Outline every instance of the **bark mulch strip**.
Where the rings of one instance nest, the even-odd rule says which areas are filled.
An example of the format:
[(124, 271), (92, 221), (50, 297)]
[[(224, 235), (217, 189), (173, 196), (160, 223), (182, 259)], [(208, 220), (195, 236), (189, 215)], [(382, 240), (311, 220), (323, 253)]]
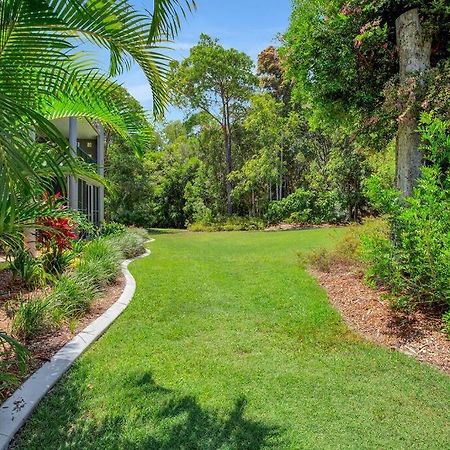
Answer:
[(360, 269), (343, 264), (337, 264), (328, 273), (311, 269), (312, 275), (316, 277), (322, 287), (327, 291), (330, 301), (335, 308), (339, 310), (348, 325), (371, 341), (405, 353), (419, 360), (433, 365), (450, 375), (450, 341), (442, 331), (441, 312), (434, 310), (419, 310), (409, 313), (393, 310), (387, 301), (382, 298), (383, 291), (370, 288), (363, 283)]

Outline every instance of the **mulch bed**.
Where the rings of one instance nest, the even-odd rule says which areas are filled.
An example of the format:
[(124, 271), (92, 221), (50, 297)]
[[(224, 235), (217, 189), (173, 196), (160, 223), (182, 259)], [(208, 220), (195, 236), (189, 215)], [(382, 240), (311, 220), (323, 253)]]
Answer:
[(327, 291), (331, 304), (339, 310), (347, 324), (354, 330), (373, 342), (405, 353), (421, 361), (431, 364), (450, 375), (450, 341), (442, 331), (441, 311), (434, 309), (418, 309), (410, 313), (393, 310), (387, 301), (383, 299), (383, 291), (370, 288), (363, 283), (361, 272), (358, 268), (343, 264), (337, 264), (328, 272), (323, 272), (316, 270), (311, 270), (312, 275), (316, 277), (320, 284)]
[(336, 227), (336, 224), (321, 224), (317, 225), (305, 224), (292, 224), (283, 223), (275, 225), (269, 226), (263, 230), (268, 232), (283, 231), (289, 231), (304, 230), (324, 228), (329, 228)]
[[(64, 323), (61, 327), (48, 330), (36, 336), (25, 344), (26, 348), (31, 352), (31, 356), (26, 376), (25, 375), (24, 380), (38, 369), (77, 334), (102, 314), (117, 301), (124, 289), (125, 285), (125, 279), (122, 274), (120, 277), (96, 298), (89, 311), (82, 317), (77, 320), (75, 326), (70, 327), (68, 323)], [(0, 288), (3, 288), (3, 297), (0, 292), (0, 329), (8, 332), (10, 320), (6, 314), (4, 306), (6, 301), (19, 293), (23, 295), (30, 295), (30, 293), (24, 290), (22, 285), (18, 282), (13, 281), (12, 276), (6, 272), (11, 271), (0, 271)], [(0, 402), (6, 398), (13, 392), (0, 392)]]

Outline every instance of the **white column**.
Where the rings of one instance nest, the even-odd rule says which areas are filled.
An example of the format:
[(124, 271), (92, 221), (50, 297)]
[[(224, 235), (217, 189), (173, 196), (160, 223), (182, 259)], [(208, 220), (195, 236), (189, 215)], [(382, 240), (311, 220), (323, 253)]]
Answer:
[[(69, 176), (68, 197), (68, 203), (70, 208), (74, 210), (78, 210), (78, 180), (74, 175)], [(77, 117), (69, 117), (69, 144), (72, 150), (72, 153), (76, 158), (77, 154)]]
[[(104, 176), (105, 172), (104, 166), (105, 162), (105, 135), (103, 126), (99, 122), (98, 125), (97, 150), (97, 168), (99, 175)], [(99, 219), (100, 223), (104, 222), (104, 202), (105, 190), (103, 184), (99, 188), (99, 197), (98, 201)]]

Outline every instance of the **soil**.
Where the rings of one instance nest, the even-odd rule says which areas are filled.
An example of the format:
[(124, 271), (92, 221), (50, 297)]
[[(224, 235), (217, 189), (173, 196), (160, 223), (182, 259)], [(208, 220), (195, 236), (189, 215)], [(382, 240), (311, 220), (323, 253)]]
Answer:
[(329, 228), (336, 227), (336, 224), (322, 224), (318, 225), (304, 224), (295, 224), (281, 223), (283, 224), (271, 225), (273, 226), (266, 227), (264, 231), (270, 232), (277, 231), (288, 231), (303, 230), (321, 228)]
[(443, 311), (438, 308), (424, 307), (408, 312), (392, 309), (388, 301), (383, 298), (383, 291), (372, 289), (363, 283), (361, 270), (356, 267), (342, 263), (331, 268), (330, 272), (324, 272), (310, 269), (312, 274), (326, 291), (333, 306), (339, 310), (347, 324), (354, 330), (373, 342), (402, 352), (414, 357), (420, 361), (428, 363), (438, 368), (450, 375), (450, 341), (442, 329), (442, 323), (441, 319)]

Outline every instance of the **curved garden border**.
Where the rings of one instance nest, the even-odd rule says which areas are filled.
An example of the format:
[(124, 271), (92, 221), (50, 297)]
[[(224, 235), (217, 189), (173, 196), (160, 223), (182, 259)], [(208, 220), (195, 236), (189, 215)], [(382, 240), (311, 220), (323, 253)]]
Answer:
[[(24, 424), (41, 400), (71, 366), (109, 327), (121, 314), (133, 298), (136, 288), (136, 283), (134, 278), (128, 270), (128, 265), (137, 259), (149, 256), (151, 252), (147, 249), (145, 253), (136, 258), (123, 261), (121, 265), (122, 271), (126, 281), (125, 287), (120, 297), (111, 307), (95, 320), (63, 347), (46, 363), (29, 377), (0, 407), (0, 450), (6, 450), (17, 432)], [(154, 242), (151, 238), (147, 243)]]

